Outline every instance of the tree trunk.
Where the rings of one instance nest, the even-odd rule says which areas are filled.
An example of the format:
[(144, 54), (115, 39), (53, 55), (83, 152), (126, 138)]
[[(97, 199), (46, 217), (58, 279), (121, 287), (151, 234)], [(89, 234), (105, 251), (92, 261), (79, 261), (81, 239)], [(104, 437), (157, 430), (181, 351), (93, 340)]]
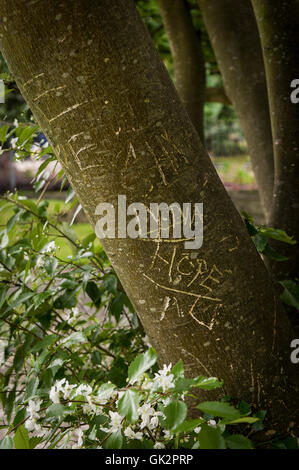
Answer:
[(282, 1), (278, 0), (252, 0), (262, 42), (269, 94), (272, 128), (274, 144), (275, 179), (273, 204), (270, 219), (271, 226), (282, 229), (297, 240), (297, 246), (292, 246), (279, 244), (277, 250), (290, 257), (290, 261), (275, 263), (272, 267), (278, 279), (293, 279), (298, 276), (299, 240), (299, 221), (298, 217), (299, 199), (299, 185), (298, 181), (299, 169), (299, 104), (292, 103), (291, 98), (292, 89), (291, 82), (298, 77), (298, 65), (299, 55), (298, 51), (299, 37), (299, 5), (297, 0)]
[(262, 205), (267, 220), (270, 213), (273, 195), (273, 183), (274, 173), (272, 137), (266, 83), (262, 53), (257, 27), (250, 0), (198, 0), (199, 4), (224, 82), (225, 89), (239, 116), (241, 124), (248, 146), (249, 151)]
[(36, 1), (32, 5), (26, 0), (2, 0), (0, 4), (0, 27), (1, 49), (24, 97), (51, 143), (91, 223), (95, 226), (98, 218), (94, 213), (99, 202), (108, 202), (117, 207), (118, 195), (126, 195), (128, 204), (137, 201), (149, 206), (149, 202), (167, 203), (204, 202), (204, 242), (200, 250), (186, 249), (182, 239), (104, 239), (103, 245), (159, 356), (160, 363), (183, 360), (188, 375), (200, 374), (217, 376), (225, 381), (226, 393), (253, 403), (256, 407), (268, 410), (269, 423), (275, 430), (278, 426), (289, 427), (296, 419), (298, 386), (294, 367), (289, 360), (292, 330), (277, 298), (265, 267), (246, 232), (244, 224), (224, 188), (181, 102), (165, 68), (132, 2), (127, 0), (92, 2), (81, 0)]
[(194, 28), (188, 5), (185, 0), (158, 0), (163, 22), (168, 38), (174, 63), (174, 75), (176, 87), (181, 99), (187, 110), (189, 116), (201, 139), (204, 144), (204, 114), (205, 92), (205, 61), (202, 49), (199, 35)]

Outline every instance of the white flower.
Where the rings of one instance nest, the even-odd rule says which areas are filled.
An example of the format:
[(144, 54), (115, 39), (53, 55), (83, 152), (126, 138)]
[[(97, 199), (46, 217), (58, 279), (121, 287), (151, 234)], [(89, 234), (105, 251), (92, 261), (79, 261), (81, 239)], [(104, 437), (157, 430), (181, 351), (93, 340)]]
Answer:
[(154, 415), (155, 415), (155, 411), (154, 408), (152, 408), (150, 404), (146, 403), (137, 409), (141, 417), (142, 421), (140, 428), (142, 429), (147, 426), (148, 426), (150, 422), (150, 418)]
[(169, 364), (169, 366), (166, 366), (165, 363), (163, 369), (158, 371), (158, 373), (155, 373), (155, 377), (153, 381), (157, 389), (158, 388), (162, 388), (163, 392), (175, 387), (174, 382), (173, 384), (174, 375), (169, 373), (172, 367), (172, 364)]
[[(118, 392), (111, 387), (112, 388), (102, 389), (100, 388), (98, 391), (97, 395), (97, 399), (100, 400), (100, 403), (103, 404), (107, 403), (110, 399), (116, 397), (117, 394), (118, 396)], [(109, 364), (108, 365), (109, 367)], [(109, 382), (108, 383), (109, 385)]]
[(83, 442), (83, 433), (82, 429), (78, 429), (77, 432), (77, 443), (72, 446), (72, 449), (78, 449), (82, 448)]
[(17, 127), (18, 125), (18, 120), (15, 118), (13, 122), (13, 126)]
[(49, 397), (52, 402), (58, 404), (56, 403), (60, 403), (59, 394), (59, 390), (54, 386), (52, 386), (49, 395)]
[(157, 442), (154, 444), (154, 448), (157, 449), (164, 449), (165, 447), (165, 445), (161, 442)]
[(92, 402), (90, 397), (87, 397), (87, 400), (88, 402), (84, 404), (83, 405), (82, 407), (83, 413), (91, 415), (97, 413), (97, 408), (96, 404)]
[(14, 138), (12, 138), (11, 141), (11, 148), (14, 149), (16, 148), (16, 144), (18, 140), (18, 137)]
[(37, 427), (36, 419), (32, 418), (32, 419), (30, 418), (26, 420), (25, 425), (26, 429), (30, 432), (31, 432), (35, 431), (36, 425)]
[(30, 399), (27, 408), (28, 413), (29, 411), (30, 416), (33, 416), (38, 417), (38, 413), (40, 410), (41, 400), (37, 400), (36, 402)]
[(119, 431), (122, 427), (123, 416), (122, 416), (117, 412), (115, 412), (109, 411), (110, 419), (111, 419), (109, 432), (115, 432)]
[(66, 382), (66, 385), (68, 385), (68, 383), (65, 378), (57, 382), (56, 380), (56, 382), (51, 388), (49, 395), (50, 400), (54, 403), (60, 403), (59, 393), (65, 391), (63, 390), (63, 386)]
[(154, 429), (159, 426), (159, 420), (157, 414), (150, 419), (149, 427), (150, 429)]
[(25, 423), (25, 425), (26, 429), (30, 432), (34, 432), (41, 433), (42, 431), (41, 425), (36, 422), (39, 418), (38, 412), (40, 411), (41, 399), (40, 401), (39, 399), (35, 401), (30, 399), (27, 407), (27, 411), (29, 414), (29, 416)]
[(158, 374), (166, 376), (171, 371), (172, 367), (172, 363), (170, 363), (167, 367), (165, 363), (163, 366), (163, 369), (159, 370), (158, 373)]
[(129, 439), (133, 439), (142, 440), (143, 436), (142, 432), (134, 432), (131, 427), (127, 427), (124, 432), (124, 435)]
[(157, 416), (155, 416), (151, 418), (150, 423), (149, 425), (151, 429), (152, 429), (156, 428), (159, 424), (159, 420)]
[(173, 434), (168, 430), (163, 430), (164, 438), (167, 440), (169, 440), (173, 438)]
[(211, 427), (216, 427), (217, 425), (216, 421), (214, 420), (211, 420), (207, 421), (207, 424)]
[(82, 395), (82, 396), (87, 398), (92, 392), (92, 388), (88, 385), (84, 384), (81, 384), (76, 390), (76, 395)]
[(80, 445), (80, 448), (83, 444), (83, 433), (82, 429), (79, 429), (77, 433), (78, 439), (78, 443), (77, 443), (79, 447)]
[(62, 389), (64, 399), (66, 399), (66, 400), (70, 398), (72, 390), (77, 386), (73, 385), (70, 385), (68, 381), (66, 381), (64, 386), (63, 391)]
[(163, 369), (159, 370), (157, 374), (156, 372), (152, 383), (147, 383), (147, 387), (154, 391), (160, 388), (162, 388), (163, 392), (175, 387), (173, 383), (174, 375), (170, 373), (173, 364), (169, 364), (167, 367), (164, 363)]
[(72, 314), (73, 318), (76, 318), (80, 313), (79, 309), (77, 308), (79, 307), (73, 307), (72, 310)]
[(53, 251), (57, 250), (56, 249), (55, 241), (53, 239), (52, 241), (46, 244), (42, 249), (42, 250), (39, 251), (42, 253), (47, 253)]
[(37, 260), (35, 264), (35, 268), (36, 266), (37, 268), (42, 266), (44, 263), (43, 257), (42, 256), (38, 256)]
[(201, 430), (201, 426), (197, 426), (199, 427), (194, 428), (194, 431), (197, 435)]

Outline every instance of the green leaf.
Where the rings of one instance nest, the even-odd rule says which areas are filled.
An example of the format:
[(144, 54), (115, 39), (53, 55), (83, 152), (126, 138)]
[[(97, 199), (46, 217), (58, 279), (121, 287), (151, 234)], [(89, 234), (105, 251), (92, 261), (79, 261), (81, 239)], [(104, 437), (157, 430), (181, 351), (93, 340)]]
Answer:
[(132, 363), (130, 365), (128, 371), (128, 375), (129, 381), (131, 384), (135, 383), (138, 378), (139, 377), (153, 365), (156, 363), (157, 359), (156, 351), (152, 348), (149, 349), (149, 350), (142, 354), (136, 357)]
[(18, 426), (14, 436), (14, 441), (15, 449), (30, 449), (29, 439), (28, 432), (24, 425), (20, 425), (22, 426)]
[(7, 132), (8, 134), (9, 125), (3, 125), (5, 126), (1, 126), (0, 131), (0, 143), (2, 147), (3, 144), (6, 140)]
[(122, 313), (126, 298), (126, 294), (124, 292), (120, 292), (111, 302), (109, 306), (109, 309), (111, 313), (116, 319), (118, 322), (120, 318), (120, 316), (121, 312)]
[(41, 437), (33, 437), (29, 439), (29, 443), (30, 449), (33, 449), (41, 442), (43, 438)]
[(67, 406), (60, 404), (54, 403), (56, 404), (52, 404), (47, 410), (47, 413), (46, 413), (48, 417), (62, 417), (65, 412), (66, 411), (70, 411), (70, 410)]
[(202, 424), (200, 433), (198, 435), (199, 440), (200, 444), (200, 449), (225, 449), (226, 447), (225, 441), (221, 434), (221, 433), (218, 428), (215, 428), (207, 425), (203, 425)]
[(32, 352), (36, 352), (46, 348), (53, 345), (58, 339), (59, 338), (57, 335), (53, 334), (45, 336), (41, 341), (40, 341), (35, 344), (31, 350)]
[(237, 420), (230, 421), (225, 424), (227, 424), (231, 425), (244, 423), (251, 424), (255, 423), (255, 422), (259, 421), (259, 418), (250, 417), (248, 416), (249, 417), (244, 417), (236, 419)]
[(37, 308), (41, 305), (44, 304), (45, 300), (53, 295), (54, 294), (50, 291), (45, 291), (47, 292), (43, 292), (39, 293), (33, 297), (33, 303), (36, 308)]
[(181, 360), (177, 362), (172, 369), (171, 372), (174, 376), (175, 379), (182, 378), (184, 378), (184, 368), (182, 360)]
[(297, 439), (295, 437), (293, 438), (289, 436), (283, 441), (287, 449), (297, 449), (299, 448)]
[(89, 244), (93, 242), (96, 238), (96, 236), (94, 232), (92, 232), (83, 239), (82, 242), (81, 241), (83, 247), (86, 248), (90, 245)]
[(0, 234), (1, 238), (0, 247), (2, 249), (6, 248), (9, 242), (9, 238), (7, 233), (6, 230), (4, 231)]
[(66, 292), (57, 298), (54, 303), (54, 308), (61, 309), (71, 308), (76, 306), (77, 300), (75, 293), (75, 292), (66, 291)]
[(269, 258), (274, 260), (278, 262), (280, 262), (288, 260), (289, 258), (285, 256), (278, 253), (267, 244), (263, 251), (263, 254)]
[(284, 288), (284, 290), (280, 297), (282, 301), (286, 304), (299, 310), (299, 285), (294, 282), (295, 281), (289, 280), (285, 280), (280, 282), (280, 283)]
[(0, 440), (0, 450), (9, 449), (13, 449), (13, 440), (12, 438), (7, 436), (8, 437), (4, 437), (4, 439)]
[(239, 411), (234, 407), (228, 403), (224, 402), (214, 401), (206, 401), (208, 402), (203, 402), (196, 406), (198, 408), (205, 413), (213, 416), (226, 418), (233, 419), (237, 419), (241, 417), (241, 415)]
[(122, 448), (123, 438), (121, 431), (117, 431), (109, 436), (105, 441), (103, 444), (103, 448), (106, 449), (120, 449)]
[(253, 236), (257, 234), (258, 232), (257, 228), (255, 227), (253, 218), (250, 216), (244, 211), (243, 210), (242, 215), (243, 215), (245, 224), (248, 232), (250, 236)]
[(184, 422), (175, 429), (176, 434), (177, 433), (186, 432), (190, 432), (194, 430), (196, 428), (200, 426), (204, 423), (203, 419), (193, 419)]
[(26, 302), (27, 301), (35, 295), (37, 295), (33, 292), (23, 292), (11, 303), (7, 309), (7, 311), (14, 308), (19, 305)]
[(253, 424), (253, 429), (255, 432), (260, 431), (264, 429), (264, 425), (263, 423), (267, 412), (265, 410), (261, 410), (256, 413), (255, 414), (254, 416), (258, 418), (258, 421), (254, 423)]
[(200, 376), (192, 379), (179, 377), (176, 382), (175, 385), (175, 389), (173, 389), (177, 392), (181, 392), (188, 391), (192, 388), (195, 387), (206, 390), (212, 390), (216, 388), (222, 387), (223, 383), (218, 380), (219, 379), (212, 377), (208, 377)]
[(97, 285), (92, 281), (88, 281), (86, 285), (86, 292), (97, 308), (98, 307), (99, 307), (101, 303), (101, 292)]
[(230, 436), (225, 439), (226, 441), (227, 447), (231, 449), (253, 449), (253, 447), (252, 443), (249, 439), (242, 435), (239, 435), (235, 434)]
[(140, 396), (138, 392), (134, 390), (133, 390), (128, 389), (124, 394), (119, 400), (118, 405), (118, 410), (121, 415), (126, 417), (130, 423), (134, 423), (138, 418), (138, 409), (140, 400)]
[(5, 407), (5, 413), (7, 417), (8, 422), (10, 422), (11, 417), (14, 407), (15, 402), (16, 394), (15, 390), (12, 390), (12, 391), (8, 393), (8, 397), (6, 398)]
[(252, 238), (257, 250), (261, 253), (262, 253), (266, 246), (268, 242), (267, 243), (267, 238), (264, 234), (260, 233), (255, 234)]
[(7, 290), (9, 289), (2, 287), (4, 288), (0, 288), (0, 307), (2, 306), (6, 299), (7, 294)]
[(101, 364), (102, 362), (102, 356), (100, 352), (101, 351), (93, 351), (91, 355), (91, 360), (93, 364)]
[(83, 333), (81, 332), (74, 332), (63, 340), (61, 343), (62, 345), (66, 346), (70, 346), (76, 344), (85, 343), (86, 341), (86, 339)]
[(195, 379), (195, 382), (193, 386), (204, 390), (212, 390), (216, 388), (221, 388), (223, 384), (223, 382), (219, 381), (217, 378), (213, 377), (205, 377), (199, 376), (199, 377)]
[(20, 423), (26, 418), (26, 407), (24, 407), (18, 411), (15, 416), (13, 422), (13, 427), (15, 427)]
[(32, 397), (35, 396), (39, 383), (39, 379), (36, 377), (32, 377), (29, 381), (27, 385), (26, 390), (25, 399), (28, 400)]
[(14, 358), (13, 364), (15, 369), (16, 373), (19, 373), (21, 370), (23, 366), (24, 360), (24, 353), (23, 348), (21, 345), (16, 351)]
[(104, 276), (103, 281), (101, 287), (101, 291), (107, 291), (115, 295), (119, 294), (118, 293), (117, 286), (118, 280), (115, 274), (108, 274)]
[(160, 421), (163, 427), (168, 430), (175, 430), (182, 424), (185, 419), (187, 415), (187, 407), (185, 403), (178, 400), (174, 400), (162, 410), (165, 416), (165, 420), (163, 417)]
[(25, 209), (27, 209), (32, 212), (36, 215), (38, 215), (38, 208), (37, 204), (33, 201), (28, 199), (25, 199), (21, 201), (23, 206), (25, 206)]
[(51, 256), (52, 257), (47, 257), (47, 259), (45, 261), (43, 266), (47, 273), (52, 277), (54, 276), (56, 270), (58, 265), (58, 261), (55, 257)]
[(292, 245), (296, 244), (296, 240), (294, 240), (294, 238), (289, 236), (286, 232), (280, 229), (276, 229), (271, 227), (261, 227), (260, 230), (261, 234), (269, 238), (281, 241), (282, 242), (287, 243)]

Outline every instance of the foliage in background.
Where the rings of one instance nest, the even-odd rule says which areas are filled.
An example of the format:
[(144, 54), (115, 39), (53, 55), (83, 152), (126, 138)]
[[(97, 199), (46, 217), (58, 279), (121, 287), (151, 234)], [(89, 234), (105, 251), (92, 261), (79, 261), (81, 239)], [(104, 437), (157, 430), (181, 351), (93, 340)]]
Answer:
[[(271, 240), (275, 240), (284, 243), (294, 245), (298, 242), (294, 238), (289, 236), (285, 231), (262, 225), (256, 225), (252, 217), (245, 212), (243, 212), (244, 221), (249, 234), (253, 241), (258, 252), (264, 256), (277, 262), (282, 262), (288, 260), (289, 258), (280, 254), (271, 247)], [(281, 280), (280, 283), (284, 289), (280, 297), (285, 304), (298, 310), (299, 310), (299, 288), (298, 279), (291, 279), (287, 280)]]
[[(247, 148), (237, 115), (232, 106), (218, 103), (212, 103), (206, 102), (204, 112), (206, 143), (207, 149), (214, 155), (238, 155), (246, 153)], [(167, 37), (162, 21), (157, 1), (155, 0), (136, 0), (136, 5), (141, 16), (165, 65), (173, 80), (173, 62)], [(8, 72), (7, 66), (3, 58), (0, 53), (0, 76), (6, 83), (6, 89), (9, 93), (6, 98), (5, 104), (0, 106), (0, 120), (4, 120), (12, 122), (16, 118), (23, 122), (30, 122), (32, 116), (31, 112), (19, 91), (13, 79)], [(223, 84), (214, 53), (199, 9), (196, 0), (189, 0), (189, 5), (195, 29), (200, 35), (202, 45), (206, 63), (206, 78), (208, 87), (223, 87)]]
[[(253, 448), (254, 433), (263, 429), (264, 411), (251, 410), (251, 406), (243, 401), (233, 405), (231, 397), (224, 397), (222, 401), (197, 402), (196, 389), (212, 390), (223, 385), (214, 377), (185, 378), (182, 362), (158, 370), (155, 351), (150, 346), (133, 308), (93, 232), (82, 238), (77, 236), (72, 225), (81, 208), (71, 188), (66, 192), (66, 201), (74, 211), (72, 224), (61, 221), (59, 209), (53, 212), (49, 211), (48, 201), (43, 198), (50, 176), (46, 175), (48, 164), (56, 159), (50, 147), (42, 144), (35, 156), (44, 159), (36, 176), (34, 186), (37, 198), (29, 199), (14, 192), (1, 196), (0, 265), (0, 332), (1, 352), (0, 396), (4, 417), (1, 427), (7, 433), (0, 443), (0, 448), (56, 448), (60, 447), (89, 448)], [(26, 158), (39, 127), (16, 124), (2, 127), (0, 134), (1, 145), (11, 146), (19, 159)], [(289, 448), (297, 445), (292, 438), (272, 442), (275, 447)], [(69, 246), (71, 255), (61, 256), (62, 241)], [(61, 189), (67, 183), (62, 171), (55, 177), (61, 180)], [(199, 417), (191, 419), (195, 408)]]

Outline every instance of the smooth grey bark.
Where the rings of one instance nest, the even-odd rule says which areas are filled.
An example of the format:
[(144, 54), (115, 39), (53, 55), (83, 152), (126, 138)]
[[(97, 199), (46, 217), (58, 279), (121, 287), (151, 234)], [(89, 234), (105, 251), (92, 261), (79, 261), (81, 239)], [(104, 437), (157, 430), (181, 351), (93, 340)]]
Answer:
[(298, 242), (293, 246), (279, 243), (276, 250), (290, 258), (288, 262), (273, 263), (271, 266), (278, 279), (293, 279), (298, 276), (299, 248), (299, 220), (298, 216), (299, 202), (299, 104), (294, 104), (291, 100), (291, 82), (298, 77), (299, 46), (299, 4), (297, 0), (270, 0), (252, 0), (262, 42), (267, 81), (269, 94), (272, 128), (274, 143), (275, 180), (273, 204), (270, 217), (270, 225), (284, 230)]
[(198, 1), (223, 79), (226, 92), (238, 113), (243, 131), (247, 142), (249, 151), (262, 205), (267, 220), (272, 209), (274, 170), (272, 136), (264, 66), (262, 52), (256, 23), (250, 0), (198, 0)]
[(141, 202), (148, 206), (150, 202), (167, 203), (204, 202), (204, 243), (200, 250), (186, 250), (182, 239), (104, 239), (102, 243), (159, 356), (160, 363), (175, 362), (182, 358), (188, 376), (199, 374), (218, 377), (224, 380), (226, 393), (250, 402), (258, 409), (267, 409), (268, 424), (275, 430), (290, 429), (298, 420), (298, 379), (294, 365), (290, 361), (290, 343), (294, 334), (278, 299), (265, 267), (250, 239), (239, 215), (224, 188), (196, 132), (132, 1), (127, 0), (94, 2), (65, 0), (40, 0), (31, 5), (27, 0), (1, 0), (0, 5), (0, 28), (1, 50), (27, 102), (50, 141), (92, 225), (97, 223), (96, 208), (101, 201), (111, 203), (117, 208), (118, 194), (126, 195), (128, 203)]
[(200, 38), (194, 27), (189, 9), (188, 3), (184, 0), (158, 0), (163, 22), (168, 38), (173, 58), (175, 85), (182, 101), (186, 108), (189, 116), (201, 139), (204, 144), (204, 114), (205, 92), (206, 81), (205, 76), (205, 61)]

